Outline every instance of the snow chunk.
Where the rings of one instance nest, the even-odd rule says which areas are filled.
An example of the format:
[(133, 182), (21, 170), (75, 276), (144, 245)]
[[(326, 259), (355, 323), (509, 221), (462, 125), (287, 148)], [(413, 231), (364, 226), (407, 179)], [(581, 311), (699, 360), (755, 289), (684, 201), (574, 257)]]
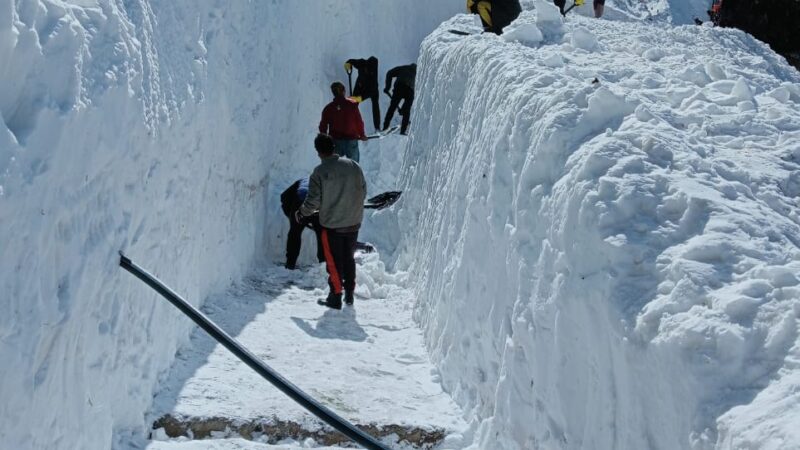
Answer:
[(705, 70), (707, 74), (712, 80), (716, 81), (720, 80), (727, 79), (727, 75), (722, 67), (717, 63), (712, 61), (705, 64)]
[(502, 38), (510, 42), (515, 41), (530, 47), (536, 47), (543, 41), (544, 37), (542, 33), (537, 26), (531, 23), (524, 23), (514, 27), (509, 31), (505, 31)]
[(551, 24), (555, 23), (560, 25), (563, 24), (563, 17), (560, 13), (559, 9), (551, 2), (546, 0), (536, 0), (535, 5), (535, 9), (537, 13), (537, 25)]
[(582, 49), (590, 52), (596, 50), (598, 46), (598, 42), (595, 35), (585, 27), (578, 27), (573, 30), (570, 42), (573, 47)]
[(732, 96), (742, 101), (754, 101), (754, 96), (752, 90), (746, 80), (741, 76), (736, 82), (731, 92)]
[(542, 59), (542, 62), (545, 66), (553, 68), (563, 67), (565, 64), (564, 59), (560, 53), (552, 53)]
[(544, 0), (536, 0), (535, 6), (536, 14), (536, 23), (537, 27), (542, 33), (544, 38), (549, 42), (557, 42), (561, 40), (564, 34), (563, 18), (558, 9), (552, 2)]
[(656, 47), (655, 48), (651, 48), (645, 51), (642, 56), (646, 59), (656, 62), (663, 58), (666, 54), (663, 49)]

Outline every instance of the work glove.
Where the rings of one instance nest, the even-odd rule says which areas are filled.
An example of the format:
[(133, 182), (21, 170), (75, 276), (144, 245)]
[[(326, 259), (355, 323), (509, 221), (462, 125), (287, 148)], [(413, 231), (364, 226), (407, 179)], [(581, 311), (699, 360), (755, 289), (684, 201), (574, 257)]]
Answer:
[(582, 6), (584, 4), (584, 0), (575, 0), (575, 2), (574, 2), (576, 6)]
[(348, 62), (345, 62), (344, 65), (345, 70), (347, 73), (351, 73), (352, 71), (352, 64)]

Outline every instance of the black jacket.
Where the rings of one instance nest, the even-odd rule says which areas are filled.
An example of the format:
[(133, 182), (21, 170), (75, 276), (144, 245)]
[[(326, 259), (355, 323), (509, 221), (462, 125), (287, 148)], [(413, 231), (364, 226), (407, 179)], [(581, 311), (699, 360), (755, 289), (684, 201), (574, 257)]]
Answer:
[(416, 64), (410, 64), (408, 65), (398, 66), (387, 72), (384, 90), (389, 89), (392, 78), (396, 78), (394, 89), (397, 89), (398, 85), (404, 85), (414, 91), (415, 85), (415, 80), (417, 67)]
[(512, 22), (517, 19), (521, 12), (521, 8), (519, 0), (494, 0), (492, 3), (492, 13), (493, 29), (497, 32), (501, 30)]
[(375, 97), (379, 94), (378, 71), (378, 59), (373, 56), (367, 59), (350, 59), (346, 61), (358, 70), (358, 76), (351, 96), (358, 96), (365, 98)]
[(283, 192), (280, 197), (282, 209), (285, 215), (288, 217), (292, 216), (300, 207), (304, 200), (305, 196), (301, 197), (298, 192), (301, 183), (305, 179), (301, 179), (296, 181)]

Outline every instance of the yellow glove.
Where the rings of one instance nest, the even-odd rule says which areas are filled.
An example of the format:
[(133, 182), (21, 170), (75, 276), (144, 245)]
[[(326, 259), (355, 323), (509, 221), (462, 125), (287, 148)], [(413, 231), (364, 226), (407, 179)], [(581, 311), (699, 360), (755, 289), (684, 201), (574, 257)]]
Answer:
[(362, 96), (351, 96), (350, 99), (358, 103), (361, 103), (363, 100)]
[(352, 65), (350, 63), (346, 62), (344, 65), (345, 71), (348, 73), (352, 72)]
[(575, 2), (574, 2), (576, 6), (582, 6), (584, 4), (584, 0), (575, 0)]
[(469, 12), (473, 12), (472, 9), (474, 5), (474, 1), (476, 0), (467, 0), (466, 5), (468, 13)]

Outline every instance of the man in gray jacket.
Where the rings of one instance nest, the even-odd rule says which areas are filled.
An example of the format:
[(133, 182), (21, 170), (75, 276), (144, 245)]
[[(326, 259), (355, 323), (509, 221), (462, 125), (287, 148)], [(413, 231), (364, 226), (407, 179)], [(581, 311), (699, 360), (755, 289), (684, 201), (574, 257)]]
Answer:
[(313, 171), (309, 179), (308, 193), (297, 214), (298, 222), (318, 211), (321, 228), (321, 238), (329, 279), (330, 293), (325, 301), (319, 300), (319, 304), (336, 309), (341, 309), (343, 291), (345, 302), (352, 306), (356, 272), (354, 256), (358, 233), (363, 216), (363, 207), (366, 196), (366, 182), (361, 168), (355, 161), (345, 158), (340, 158), (334, 151), (334, 141), (329, 135), (319, 134), (313, 143), (322, 162)]

